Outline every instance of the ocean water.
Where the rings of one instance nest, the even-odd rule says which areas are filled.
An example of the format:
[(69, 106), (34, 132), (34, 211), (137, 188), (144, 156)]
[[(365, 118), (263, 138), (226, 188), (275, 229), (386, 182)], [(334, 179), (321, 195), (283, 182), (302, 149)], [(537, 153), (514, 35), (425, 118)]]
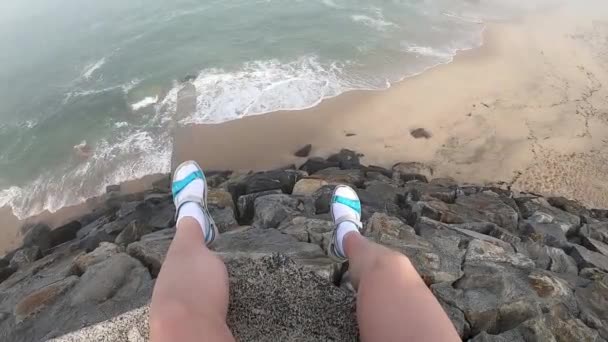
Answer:
[[(481, 46), (486, 21), (512, 19), (526, 11), (552, 4), (550, 0), (322, 0), (145, 0), (21, 0), (0, 2), (0, 178), (0, 207), (9, 206), (19, 218), (81, 202), (104, 191), (105, 186), (155, 173), (170, 172), (172, 127), (193, 123), (218, 123), (282, 109), (301, 109), (314, 106), (324, 99), (355, 89), (381, 90), (406, 77), (418, 74), (434, 66), (450, 62), (457, 52)], [(187, 82), (196, 86), (196, 113), (182, 117), (176, 116), (177, 93)], [(84, 142), (92, 148), (88, 158), (76, 155), (73, 147)]]

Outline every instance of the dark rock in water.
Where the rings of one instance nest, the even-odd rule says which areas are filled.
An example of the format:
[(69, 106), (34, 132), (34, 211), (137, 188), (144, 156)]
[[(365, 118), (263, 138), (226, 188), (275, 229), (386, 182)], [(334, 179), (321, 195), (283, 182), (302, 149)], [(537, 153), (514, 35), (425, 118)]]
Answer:
[(300, 165), (300, 170), (307, 172), (310, 175), (317, 173), (319, 171), (329, 168), (335, 167), (339, 167), (339, 162), (331, 162), (319, 157), (315, 157), (308, 159), (301, 167)]
[(37, 224), (30, 227), (25, 234), (23, 241), (23, 247), (30, 247), (35, 246), (39, 247), (42, 252), (46, 251), (52, 247), (52, 243), (51, 230), (47, 225), (43, 224)]
[(347, 132), (346, 134), (345, 132), (345, 136), (348, 137), (352, 137), (358, 135), (354, 133)]
[(254, 214), (254, 206), (255, 200), (259, 197), (268, 196), (266, 195), (282, 194), (282, 191), (277, 189), (278, 190), (272, 190), (266, 191), (245, 195), (238, 197), (237, 204), (239, 222), (242, 224), (249, 224), (253, 220)]
[(42, 255), (40, 248), (37, 246), (30, 247), (25, 247), (18, 250), (13, 256), (10, 262), (10, 267), (18, 268), (22, 268), (22, 267), (30, 264), (39, 259)]
[(310, 144), (308, 144), (306, 145), (294, 153), (295, 156), (298, 157), (307, 157), (309, 156), (312, 149), (312, 145)]
[(106, 193), (120, 192), (121, 190), (121, 186), (119, 185), (108, 185), (106, 188)]
[(418, 128), (410, 131), (410, 133), (414, 138), (419, 139), (421, 138), (428, 139), (432, 137), (432, 134), (425, 129), (423, 128)]
[(78, 232), (82, 227), (81, 222), (77, 221), (73, 221), (54, 229), (50, 232), (51, 244), (52, 247), (57, 246), (64, 243), (72, 240), (76, 238)]
[(349, 169), (353, 169), (360, 168), (361, 166), (359, 158), (359, 154), (354, 151), (346, 149), (342, 149), (339, 153), (333, 155), (328, 158), (327, 161), (332, 162), (337, 162), (339, 167), (344, 170)]
[(183, 79), (182, 82), (186, 83), (187, 82), (191, 82), (196, 80), (197, 78), (197, 76), (193, 74), (188, 74), (190, 75), (186, 75)]

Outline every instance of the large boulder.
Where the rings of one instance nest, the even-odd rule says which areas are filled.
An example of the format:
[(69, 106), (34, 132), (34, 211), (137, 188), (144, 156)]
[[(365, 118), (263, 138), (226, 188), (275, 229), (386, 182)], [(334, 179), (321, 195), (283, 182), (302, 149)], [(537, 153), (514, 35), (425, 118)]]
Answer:
[(588, 326), (595, 329), (598, 329), (604, 339), (608, 338), (608, 275), (604, 275), (595, 280), (588, 286), (584, 288), (579, 288), (575, 293), (579, 308), (581, 312), (580, 317), (583, 322)]
[(324, 186), (328, 185), (328, 183), (321, 179), (305, 178), (298, 181), (295, 185), (293, 191), (293, 195), (308, 196), (312, 195), (314, 193), (319, 189)]
[(135, 242), (131, 244), (127, 247), (127, 253), (134, 258), (138, 260), (149, 269), (150, 273), (155, 277), (159, 274), (160, 270), (172, 241), (175, 234), (176, 229), (166, 229), (142, 237), (141, 241)]
[(338, 168), (328, 168), (317, 172), (311, 177), (324, 180), (332, 185), (348, 185), (355, 188), (362, 187), (365, 182), (364, 170), (358, 169), (346, 169), (346, 170)]
[(31, 247), (25, 247), (18, 250), (13, 256), (10, 262), (9, 266), (15, 268), (20, 268), (29, 264), (37, 260), (41, 257), (41, 249), (37, 246), (33, 246)]
[(79, 305), (85, 303), (100, 303), (112, 298), (115, 300), (129, 300), (142, 289), (150, 285), (151, 279), (147, 269), (138, 261), (123, 253), (119, 253), (100, 263), (90, 266), (82, 276), (71, 294), (71, 301), (72, 305)]
[(403, 162), (394, 165), (392, 169), (395, 174), (395, 176), (405, 182), (415, 180), (427, 183), (429, 180), (433, 178), (434, 171), (433, 168), (428, 165), (422, 163), (414, 162)]
[(583, 225), (579, 230), (578, 233), (581, 237), (586, 237), (591, 238), (608, 244), (608, 222), (600, 222), (598, 223), (592, 223)]
[(342, 149), (339, 153), (331, 155), (327, 160), (329, 162), (333, 162), (337, 163), (340, 168), (344, 170), (349, 169), (354, 169), (361, 168), (359, 157), (358, 153), (354, 151), (346, 149)]
[(598, 268), (608, 273), (608, 257), (602, 254), (588, 250), (588, 249), (578, 245), (573, 245), (569, 255), (575, 260), (577, 264), (580, 269), (590, 267)]
[(529, 221), (539, 223), (553, 223), (559, 226), (565, 234), (569, 234), (578, 230), (581, 224), (581, 220), (579, 216), (563, 211), (550, 205), (544, 199), (532, 199), (523, 197), (515, 199), (523, 217)]
[(53, 246), (57, 246), (72, 240), (76, 238), (77, 233), (82, 227), (82, 223), (78, 221), (72, 221), (54, 229), (50, 232), (51, 244)]
[(25, 233), (23, 240), (23, 247), (30, 247), (37, 246), (43, 253), (49, 249), (53, 246), (52, 243), (51, 230), (48, 225), (42, 224), (36, 224), (28, 227), (24, 227)]
[(22, 321), (31, 317), (53, 303), (57, 298), (65, 293), (77, 283), (79, 278), (76, 276), (70, 276), (59, 281), (43, 287), (27, 295), (19, 300), (15, 307), (14, 312), (15, 320), (20, 324)]
[(339, 161), (328, 161), (320, 157), (314, 157), (307, 160), (299, 169), (306, 172), (311, 175), (321, 170), (334, 167), (339, 167)]
[[(254, 218), (253, 225), (262, 228), (276, 228), (285, 220), (291, 217), (297, 216), (301, 213), (307, 212), (306, 204), (300, 199), (283, 194), (279, 194), (275, 195), (269, 195), (256, 198), (254, 205)], [(312, 214), (312, 202), (309, 202), (308, 209), (309, 214)]]
[(249, 224), (253, 219), (255, 212), (254, 208), (255, 200), (259, 197), (270, 195), (275, 195), (282, 194), (282, 190), (270, 190), (241, 196), (237, 198), (238, 220), (241, 224)]
[(145, 223), (138, 220), (134, 220), (125, 227), (119, 234), (114, 241), (116, 244), (125, 246), (131, 243), (139, 240), (143, 236), (150, 233), (154, 232), (155, 228)]

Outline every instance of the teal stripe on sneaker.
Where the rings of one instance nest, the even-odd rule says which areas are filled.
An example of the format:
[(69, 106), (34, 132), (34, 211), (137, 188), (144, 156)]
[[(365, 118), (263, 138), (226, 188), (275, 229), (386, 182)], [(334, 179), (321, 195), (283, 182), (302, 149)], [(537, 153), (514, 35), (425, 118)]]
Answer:
[(193, 172), (183, 179), (175, 182), (172, 185), (172, 192), (174, 197), (176, 196), (186, 187), (193, 181), (197, 179), (200, 179), (205, 180), (205, 176), (201, 170)]
[(354, 210), (359, 214), (361, 214), (361, 205), (359, 200), (354, 200), (339, 196), (333, 196), (332, 201), (334, 203), (339, 203), (347, 206)]

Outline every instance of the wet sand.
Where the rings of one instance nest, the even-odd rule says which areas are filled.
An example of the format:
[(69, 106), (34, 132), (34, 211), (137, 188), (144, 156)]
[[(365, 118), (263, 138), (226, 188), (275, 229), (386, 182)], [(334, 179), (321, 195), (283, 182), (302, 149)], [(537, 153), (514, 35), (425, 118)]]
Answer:
[[(608, 6), (598, 1), (588, 1), (583, 4), (571, 4), (548, 14), (532, 15), (514, 23), (490, 24), (485, 33), (484, 47), (459, 54), (452, 63), (434, 68), (418, 76), (406, 79), (385, 91), (355, 91), (324, 101), (318, 106), (307, 110), (271, 113), (216, 125), (198, 125), (179, 128), (175, 138), (174, 162), (194, 158), (207, 169), (266, 169), (305, 161), (292, 156), (298, 148), (309, 143), (313, 145), (312, 155), (326, 155), (343, 147), (363, 153), (365, 163), (389, 166), (398, 161), (422, 161), (434, 166), (437, 176), (451, 176), (462, 182), (505, 182), (517, 189), (577, 199), (592, 207), (608, 207), (608, 90), (603, 87), (608, 81)], [(433, 136), (416, 140), (409, 132), (422, 127)], [(182, 100), (181, 108), (193, 107), (187, 100)]]

